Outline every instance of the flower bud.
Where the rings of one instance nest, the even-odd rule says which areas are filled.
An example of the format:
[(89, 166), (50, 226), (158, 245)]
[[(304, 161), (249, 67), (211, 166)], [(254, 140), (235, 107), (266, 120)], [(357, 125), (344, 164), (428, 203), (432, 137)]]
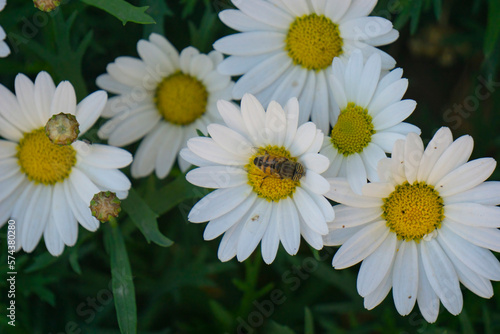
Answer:
[(69, 145), (75, 141), (80, 133), (79, 128), (79, 124), (74, 115), (61, 113), (60, 114), (52, 116), (47, 123), (45, 127), (45, 131), (47, 136), (52, 143), (59, 145)]
[(90, 208), (93, 216), (102, 223), (107, 222), (119, 216), (119, 212), (121, 211), (121, 201), (117, 198), (115, 193), (108, 191), (95, 194), (90, 203)]

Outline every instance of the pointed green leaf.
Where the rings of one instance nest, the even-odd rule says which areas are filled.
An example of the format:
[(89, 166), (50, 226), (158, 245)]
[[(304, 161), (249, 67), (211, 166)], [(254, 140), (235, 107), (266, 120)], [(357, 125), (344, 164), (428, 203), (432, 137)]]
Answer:
[(314, 334), (314, 321), (313, 316), (311, 310), (307, 307), (305, 307), (305, 323), (304, 334)]
[(498, 22), (500, 15), (500, 1), (496, 0), (489, 0), (488, 14), (488, 18), (486, 31), (484, 43), (484, 54), (488, 55), (493, 51), (498, 40), (500, 36), (500, 25)]
[(281, 325), (274, 321), (270, 321), (266, 327), (266, 329), (265, 333), (272, 334), (295, 334), (295, 332), (288, 327), (283, 325)]
[(105, 11), (119, 19), (124, 25), (128, 22), (132, 22), (142, 24), (152, 24), (157, 23), (149, 15), (144, 12), (149, 8), (147, 7), (137, 7), (132, 5), (124, 0), (80, 0), (87, 4), (98, 8)]
[(163, 235), (159, 230), (157, 220), (157, 216), (138, 194), (134, 189), (130, 189), (128, 196), (126, 199), (122, 201), (122, 207), (145, 237), (148, 243), (153, 242), (162, 247), (167, 247), (172, 245), (173, 241)]
[(108, 223), (104, 232), (108, 250), (109, 250), (112, 281), (112, 287), (118, 323), (121, 333), (126, 334), (133, 334), (137, 332), (137, 312), (135, 296), (135, 291), (132, 274), (127, 252), (121, 231), (118, 227), (113, 227)]

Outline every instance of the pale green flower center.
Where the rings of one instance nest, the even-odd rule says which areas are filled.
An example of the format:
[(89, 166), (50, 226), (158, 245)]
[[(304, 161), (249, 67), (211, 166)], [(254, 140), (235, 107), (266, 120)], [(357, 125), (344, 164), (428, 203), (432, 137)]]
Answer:
[(332, 144), (338, 151), (340, 153), (346, 156), (362, 152), (365, 147), (371, 142), (371, 138), (375, 131), (372, 122), (372, 117), (368, 114), (367, 110), (350, 102), (345, 109), (341, 111), (337, 121), (332, 130), (331, 135), (331, 140)]

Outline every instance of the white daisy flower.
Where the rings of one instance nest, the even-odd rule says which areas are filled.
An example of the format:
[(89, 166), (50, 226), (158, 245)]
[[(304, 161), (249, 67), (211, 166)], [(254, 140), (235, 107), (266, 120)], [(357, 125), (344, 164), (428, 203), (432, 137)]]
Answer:
[(284, 108), (272, 100), (266, 111), (254, 96), (246, 94), (241, 101), (241, 110), (230, 102), (218, 101), (219, 112), (227, 126), (212, 124), (207, 127), (211, 138), (201, 137), (190, 139), (187, 144), (188, 148), (181, 151), (181, 155), (188, 161), (200, 167), (189, 172), (186, 177), (189, 182), (201, 187), (217, 189), (197, 203), (188, 215), (189, 221), (196, 223), (209, 221), (204, 233), (204, 240), (211, 240), (224, 233), (218, 252), (220, 261), (227, 261), (236, 256), (239, 261), (247, 259), (261, 241), (263, 261), (270, 264), (274, 260), (281, 240), (286, 251), (293, 256), (299, 249), (301, 234), (312, 247), (320, 250), (323, 246), (322, 235), (328, 233), (327, 223), (334, 219), (334, 209), (322, 195), (329, 190), (329, 183), (320, 175), (328, 166), (328, 159), (318, 153), (325, 135), (310, 121), (297, 128), (299, 115), (299, 105), (296, 98), (290, 99)]
[(333, 74), (331, 78), (332, 93), (340, 108), (340, 114), (331, 119), (332, 130), (330, 137), (326, 137), (321, 153), (329, 158), (331, 164), (328, 170), (324, 173), (324, 177), (346, 177), (355, 193), (361, 194), (362, 187), (367, 183), (367, 179), (371, 181), (378, 181), (377, 170), (378, 161), (386, 157), (386, 153), (390, 153), (397, 139), (404, 139), (409, 132), (420, 134), (420, 129), (413, 125), (401, 122), (411, 115), (417, 104), (414, 100), (401, 100), (408, 87), (408, 79), (402, 79), (402, 68), (395, 69), (381, 78), (381, 61), (378, 54), (371, 55), (364, 65), (361, 52), (355, 50), (346, 65), (336, 57), (333, 62)]
[(409, 315), (417, 301), (422, 316), (429, 322), (437, 321), (440, 301), (449, 312), (455, 315), (461, 312), (463, 304), (460, 282), (474, 293), (485, 298), (492, 298), (493, 290), (490, 280), (500, 281), (500, 263), (489, 250), (500, 251), (500, 207), (500, 182), (483, 182), (493, 173), (497, 162), (491, 158), (478, 159), (468, 162), (474, 143), (470, 136), (463, 136), (453, 142), (451, 131), (444, 126), (437, 132), (424, 150), (422, 141), (416, 133), (409, 133), (406, 140), (397, 140), (391, 159), (383, 159), (379, 164), (379, 174), (381, 182), (367, 184), (363, 189), (363, 195), (356, 195), (350, 188), (346, 180), (338, 178), (330, 179), (331, 189), (326, 196), (343, 205), (335, 206), (336, 218), (330, 226), (330, 233), (324, 239), (326, 245), (342, 245), (333, 258), (333, 266), (337, 269), (349, 267), (362, 261), (357, 280), (357, 288), (360, 295), (364, 297), (364, 307), (371, 309), (380, 304), (392, 288), (393, 299), (397, 310), (401, 315)]
[[(0, 25), (0, 57), (7, 57), (10, 53), (10, 49), (6, 42), (5, 43), (6, 34), (3, 28)], [(0, 11), (2, 11), (6, 5), (6, 0), (0, 0)]]
[[(136, 178), (147, 176), (155, 170), (158, 178), (163, 178), (168, 175), (181, 149), (186, 146), (187, 139), (197, 136), (197, 128), (206, 134), (206, 125), (220, 121), (216, 107), (216, 101), (220, 99), (229, 99), (233, 83), (228, 75), (219, 74), (216, 70), (217, 65), (223, 60), (223, 56), (215, 50), (206, 55), (191, 47), (187, 47), (179, 54), (169, 41), (154, 32), (148, 40), (140, 40), (137, 44), (137, 49), (141, 59), (129, 57), (120, 57), (107, 66), (107, 73), (97, 77), (97, 86), (118, 95), (110, 98), (102, 117), (113, 117), (99, 129), (98, 135), (114, 146), (126, 146), (144, 137), (135, 154), (131, 169), (132, 176)], [(184, 173), (190, 165), (179, 156), (179, 166)]]
[(82, 141), (76, 140), (70, 145), (59, 145), (51, 143), (45, 132), (45, 125), (52, 115), (62, 113), (75, 115), (79, 125), (80, 135), (84, 134), (97, 120), (107, 101), (106, 91), (98, 91), (88, 96), (77, 105), (74, 88), (69, 82), (63, 81), (56, 87), (50, 76), (45, 72), (39, 72), (34, 83), (23, 74), (17, 76), (15, 82), (16, 96), (0, 84), (0, 136), (6, 139), (0, 141), (0, 224), (4, 224), (10, 216), (16, 223), (16, 250), (21, 248), (28, 252), (33, 251), (43, 234), (47, 249), (54, 256), (61, 254), (65, 245), (71, 246), (76, 243), (78, 231), (78, 222), (89, 231), (96, 231), (100, 224), (91, 214), (89, 207), (92, 196), (102, 190), (109, 190), (117, 193), (120, 198), (125, 198), (131, 185), (126, 176), (116, 168), (126, 167), (132, 160), (130, 153), (118, 148), (96, 144), (90, 145)]
[(234, 99), (240, 99), (246, 93), (253, 94), (266, 106), (272, 99), (283, 105), (290, 97), (298, 97), (301, 111), (299, 124), (306, 122), (310, 117), (325, 134), (328, 130), (329, 121), (335, 119), (339, 109), (332, 93), (332, 88), (328, 79), (332, 73), (332, 60), (339, 56), (344, 62), (355, 48), (362, 50), (365, 59), (375, 53), (381, 56), (383, 69), (392, 69), (395, 65), (395, 61), (390, 55), (374, 47), (391, 43), (398, 38), (398, 32), (392, 28), (392, 24), (389, 20), (378, 17), (368, 17), (378, 0), (297, 0), (293, 1), (281, 0), (231, 0), (238, 9), (223, 10), (219, 15), (221, 21), (231, 28), (242, 32), (221, 38), (213, 44), (215, 49), (230, 56), (221, 63), (218, 68), (221, 73), (236, 76), (242, 75), (235, 85), (232, 93)]

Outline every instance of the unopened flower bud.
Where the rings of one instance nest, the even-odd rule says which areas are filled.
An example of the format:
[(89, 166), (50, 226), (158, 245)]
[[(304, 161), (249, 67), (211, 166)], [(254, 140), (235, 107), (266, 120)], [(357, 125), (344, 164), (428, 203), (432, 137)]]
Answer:
[(117, 198), (115, 193), (108, 191), (95, 194), (90, 203), (90, 208), (93, 216), (98, 220), (104, 223), (109, 221), (114, 218), (118, 217), (119, 213), (121, 210), (121, 201)]
[(34, 6), (40, 10), (45, 12), (49, 12), (53, 10), (59, 6), (60, 5), (60, 1), (56, 0), (33, 0)]
[(46, 134), (52, 143), (59, 145), (69, 145), (75, 141), (80, 133), (79, 128), (79, 124), (74, 115), (61, 113), (60, 114), (52, 116), (46, 124), (45, 129)]

